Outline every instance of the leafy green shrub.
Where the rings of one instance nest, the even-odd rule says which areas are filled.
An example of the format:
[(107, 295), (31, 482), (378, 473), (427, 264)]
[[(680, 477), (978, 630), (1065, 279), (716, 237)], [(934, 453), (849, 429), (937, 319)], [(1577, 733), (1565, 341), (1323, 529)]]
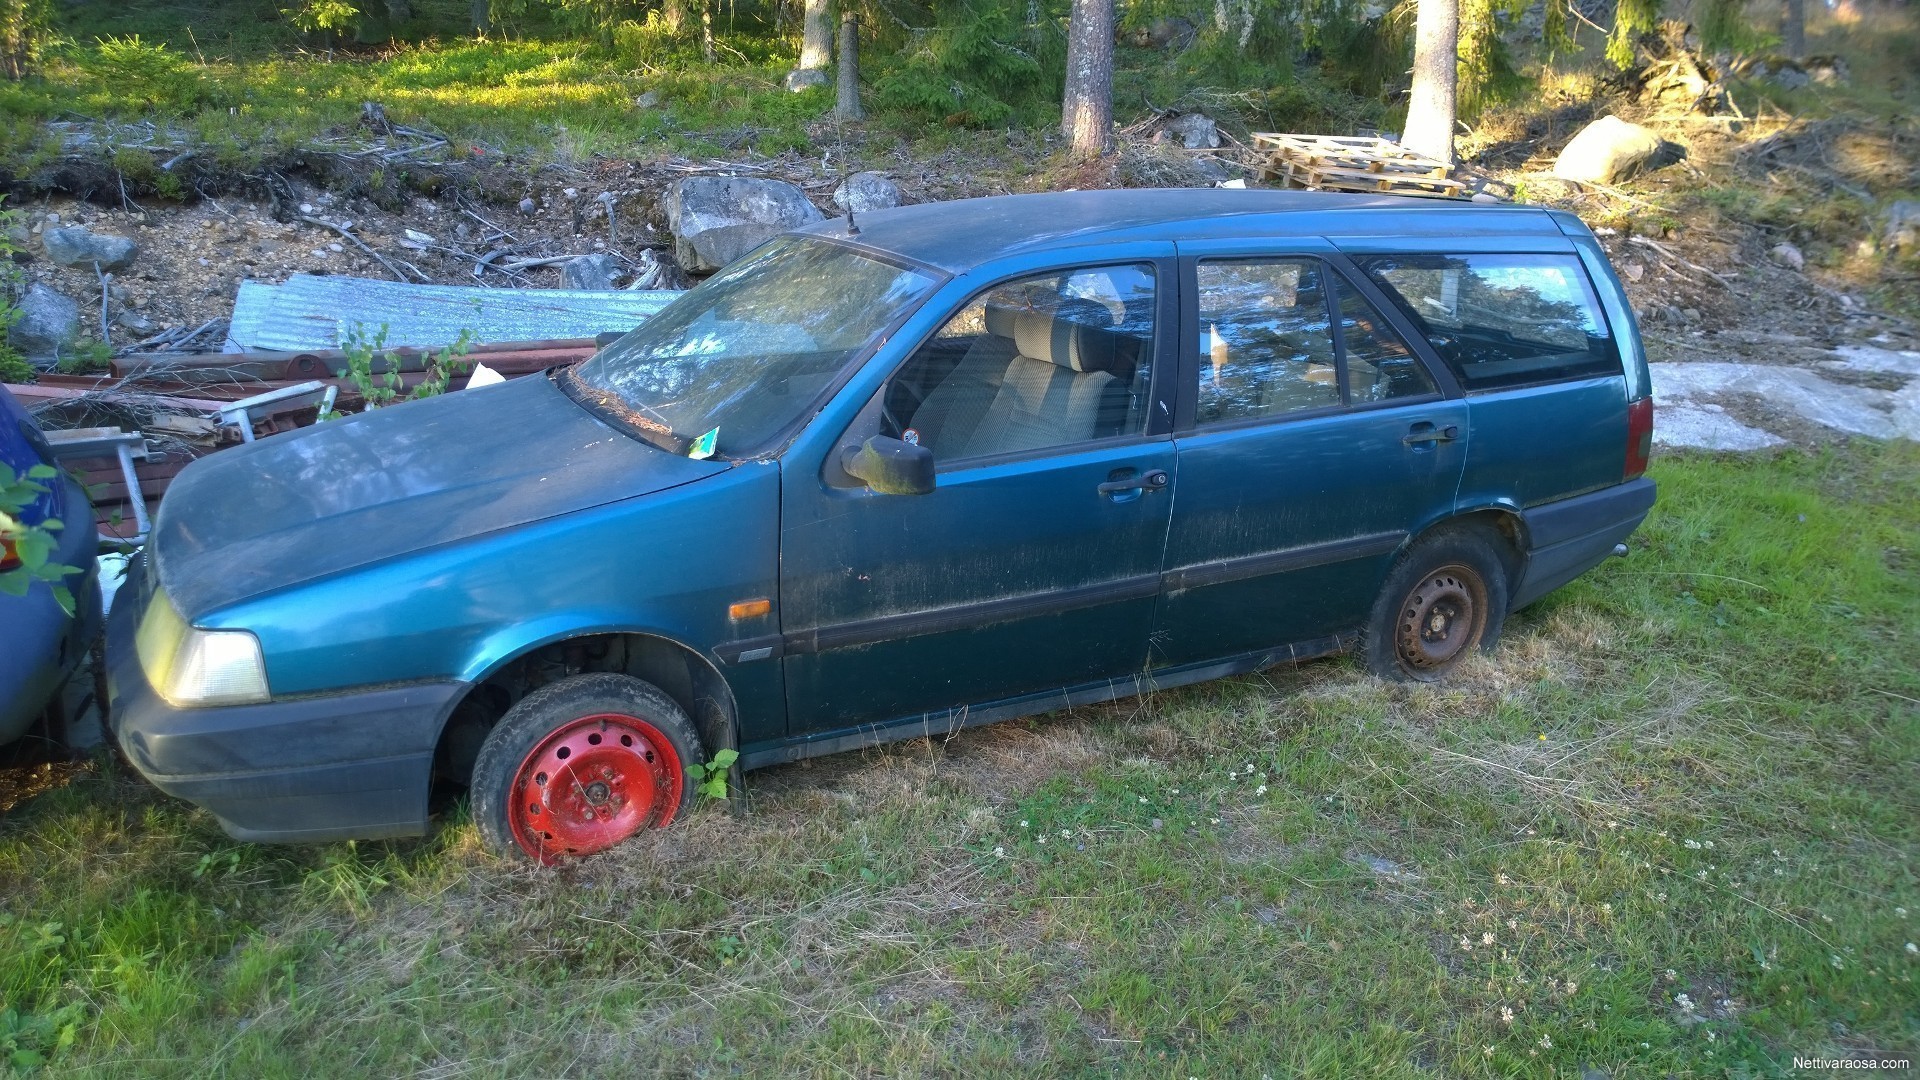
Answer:
[(1015, 122), (1040, 123), (1058, 114), (1058, 89), (1064, 70), (1064, 46), (1046, 21), (1036, 28), (1023, 27), (1007, 5), (988, 2), (959, 3), (943, 12), (940, 23), (914, 32), (906, 47), (889, 60), (874, 84), (875, 103), (884, 109), (960, 127), (994, 127)]
[(183, 111), (211, 103), (213, 87), (204, 81), (197, 67), (163, 43), (147, 43), (137, 34), (100, 38), (93, 49), (83, 51), (74, 59), (78, 67), (92, 75), (117, 96), (143, 102), (158, 111)]
[(71, 575), (79, 572), (79, 568), (53, 562), (49, 559), (58, 545), (54, 534), (63, 530), (63, 522), (49, 517), (36, 525), (27, 524), (22, 517), (24, 511), (50, 490), (45, 481), (58, 475), (54, 467), (42, 464), (32, 466), (19, 475), (6, 463), (0, 463), (0, 565), (17, 562), (13, 568), (0, 572), (0, 595), (24, 596), (35, 582), (43, 582), (51, 589), (56, 600), (70, 616), (75, 610), (75, 599), (65, 580)]

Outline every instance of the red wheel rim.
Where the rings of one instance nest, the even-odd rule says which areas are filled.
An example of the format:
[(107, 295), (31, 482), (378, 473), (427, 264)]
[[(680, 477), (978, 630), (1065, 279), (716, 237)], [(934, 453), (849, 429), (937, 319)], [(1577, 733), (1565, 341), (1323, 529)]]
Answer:
[(643, 828), (670, 823), (680, 804), (684, 780), (681, 761), (671, 742), (648, 721), (621, 714), (597, 714), (568, 722), (550, 733), (527, 754), (509, 786), (507, 816), (514, 841), (532, 857), (549, 864), (562, 857), (590, 855), (616, 845)]

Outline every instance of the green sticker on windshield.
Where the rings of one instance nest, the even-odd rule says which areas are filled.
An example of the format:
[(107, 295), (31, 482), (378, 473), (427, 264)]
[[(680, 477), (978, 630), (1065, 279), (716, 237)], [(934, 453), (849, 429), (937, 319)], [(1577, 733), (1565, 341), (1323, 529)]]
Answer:
[(717, 440), (718, 426), (692, 441), (687, 450), (687, 455), (690, 459), (703, 460), (711, 457), (714, 453)]

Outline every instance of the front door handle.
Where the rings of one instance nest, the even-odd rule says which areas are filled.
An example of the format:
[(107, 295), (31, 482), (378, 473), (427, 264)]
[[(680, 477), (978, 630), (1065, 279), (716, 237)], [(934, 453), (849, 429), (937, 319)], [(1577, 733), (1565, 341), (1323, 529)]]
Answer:
[(1170, 482), (1169, 474), (1164, 470), (1154, 469), (1140, 475), (1112, 480), (1099, 484), (1096, 490), (1103, 495), (1111, 495), (1132, 490), (1156, 490), (1167, 487)]
[(1459, 438), (1459, 429), (1457, 425), (1448, 425), (1443, 428), (1437, 428), (1430, 423), (1421, 422), (1414, 425), (1410, 431), (1403, 439), (1404, 445), (1413, 446), (1425, 443), (1452, 442)]

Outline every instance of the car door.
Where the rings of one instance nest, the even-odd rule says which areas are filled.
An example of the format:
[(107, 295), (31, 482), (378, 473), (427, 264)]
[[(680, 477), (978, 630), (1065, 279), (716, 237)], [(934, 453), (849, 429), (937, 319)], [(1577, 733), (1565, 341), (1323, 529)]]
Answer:
[(842, 439), (841, 448), (878, 434), (926, 446), (936, 458), (936, 488), (925, 495), (879, 495), (839, 473), (831, 459), (789, 469), (783, 476), (781, 612), (790, 735), (824, 732), (963, 709), (975, 704), (1135, 674), (1143, 670), (1173, 493), (1172, 417), (1169, 327), (1177, 312), (1170, 244), (1163, 258), (1057, 269), (1005, 281), (973, 296), (905, 360)]
[(1280, 659), (1331, 650), (1337, 635), (1362, 625), (1394, 555), (1414, 532), (1451, 512), (1469, 439), (1466, 407), (1409, 347), (1406, 332), (1385, 315), (1376, 293), (1322, 242), (1290, 241), (1285, 248), (1180, 244), (1183, 329), (1177, 451), (1180, 492), (1170, 522), (1165, 587), (1153, 638), (1153, 665), (1172, 667), (1281, 648)]

